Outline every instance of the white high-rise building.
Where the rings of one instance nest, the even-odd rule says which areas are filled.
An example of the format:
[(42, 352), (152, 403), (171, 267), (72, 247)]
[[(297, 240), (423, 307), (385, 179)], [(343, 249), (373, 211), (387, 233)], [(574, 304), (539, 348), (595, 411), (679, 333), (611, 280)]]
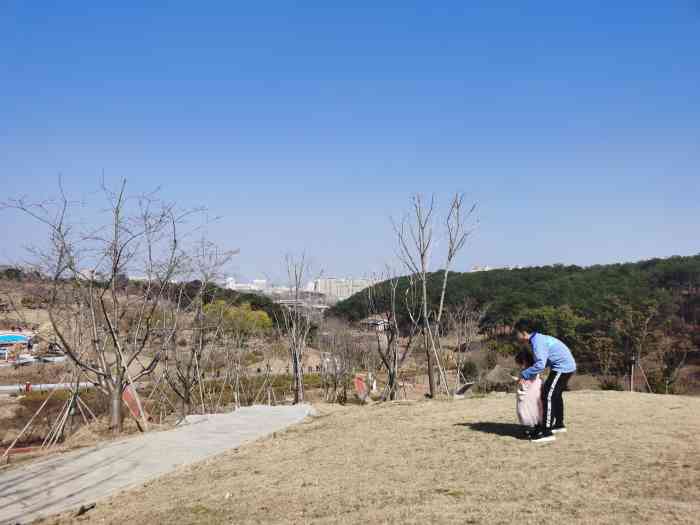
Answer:
[(252, 283), (240, 283), (236, 282), (235, 278), (230, 277), (226, 279), (226, 288), (231, 290), (242, 291), (264, 291), (268, 289), (267, 281), (263, 279), (253, 280)]
[(313, 291), (327, 296), (334, 299), (340, 300), (344, 300), (365, 289), (373, 284), (371, 280), (364, 279), (321, 278), (314, 281), (314, 286)]

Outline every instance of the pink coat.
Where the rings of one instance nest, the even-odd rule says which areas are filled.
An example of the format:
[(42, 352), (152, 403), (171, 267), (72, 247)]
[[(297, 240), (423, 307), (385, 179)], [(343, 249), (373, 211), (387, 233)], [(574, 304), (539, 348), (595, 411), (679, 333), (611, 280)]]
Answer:
[(519, 421), (523, 425), (531, 427), (537, 426), (541, 423), (543, 415), (543, 409), (541, 397), (542, 381), (538, 374), (534, 379), (530, 380), (520, 379), (517, 392), (516, 410)]

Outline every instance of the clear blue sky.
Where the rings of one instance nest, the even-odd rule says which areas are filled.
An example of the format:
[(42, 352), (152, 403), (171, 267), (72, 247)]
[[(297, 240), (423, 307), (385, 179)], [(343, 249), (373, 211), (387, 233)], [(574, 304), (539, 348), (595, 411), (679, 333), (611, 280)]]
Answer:
[[(97, 187), (103, 169), (109, 182), (126, 176), (134, 192), (162, 186), (163, 196), (187, 206), (205, 205), (222, 220), (209, 231), (218, 243), (242, 249), (234, 269), (246, 278), (278, 273), (282, 253), (305, 249), (328, 275), (363, 275), (392, 257), (393, 240), (389, 218), (407, 210), (411, 192), (434, 192), (443, 203), (458, 189), (479, 203), (480, 228), (457, 263), (457, 270), (473, 265), (576, 263), (582, 265), (700, 252), (700, 1), (570, 2), (467, 2), (355, 2), (348, 8), (329, 7), (330, 2), (170, 2), (146, 9), (141, 2), (115, 2), (119, 7), (99, 7), (103, 2), (52, 2), (9, 0), (0, 3), (0, 178), (3, 196), (30, 192), (39, 199), (53, 194), (59, 172), (74, 195), (90, 195)], [(25, 219), (3, 212), (3, 260), (18, 260), (23, 239), (38, 240), (41, 234)]]

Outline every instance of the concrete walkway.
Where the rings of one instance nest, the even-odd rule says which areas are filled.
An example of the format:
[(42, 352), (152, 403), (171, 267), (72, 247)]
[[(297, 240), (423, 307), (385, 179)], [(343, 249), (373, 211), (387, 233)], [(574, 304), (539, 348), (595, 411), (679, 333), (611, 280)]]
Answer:
[(135, 486), (172, 471), (181, 466), (191, 464), (300, 422), (314, 411), (309, 405), (290, 406), (258, 406), (242, 408), (233, 413), (202, 416), (189, 416), (185, 425), (169, 431), (156, 432), (63, 454), (0, 473), (0, 523), (23, 523), (95, 502), (123, 489)]

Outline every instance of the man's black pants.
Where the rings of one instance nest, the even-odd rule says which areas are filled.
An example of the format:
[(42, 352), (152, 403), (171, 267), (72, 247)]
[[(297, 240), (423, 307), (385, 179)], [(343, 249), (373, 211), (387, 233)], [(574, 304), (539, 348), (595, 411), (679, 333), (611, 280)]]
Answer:
[(542, 427), (547, 430), (551, 430), (554, 427), (564, 427), (564, 408), (562, 395), (563, 391), (567, 388), (568, 382), (573, 373), (565, 373), (550, 371), (549, 375), (542, 388), (543, 416)]

